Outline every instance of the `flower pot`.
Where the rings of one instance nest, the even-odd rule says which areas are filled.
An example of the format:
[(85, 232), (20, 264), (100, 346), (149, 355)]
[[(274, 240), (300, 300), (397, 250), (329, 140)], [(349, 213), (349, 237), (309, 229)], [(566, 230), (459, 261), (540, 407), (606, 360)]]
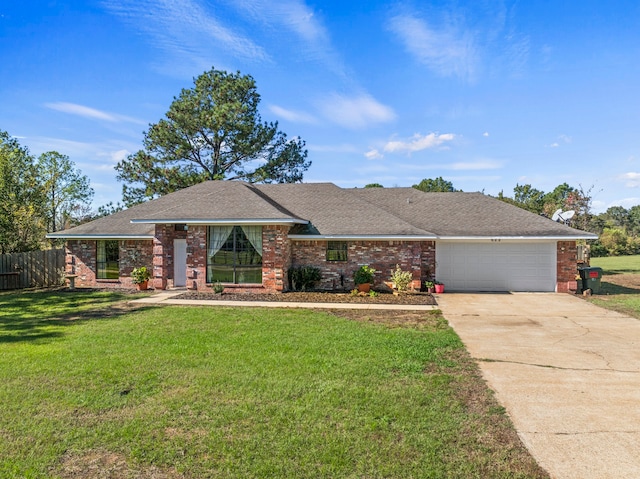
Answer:
[(362, 292), (367, 293), (370, 291), (371, 285), (370, 283), (364, 283), (357, 285), (358, 292)]
[(444, 284), (437, 284), (433, 287), (435, 287), (435, 293), (441, 294), (444, 293)]
[(136, 284), (137, 289), (141, 291), (146, 290), (147, 290), (148, 286), (148, 281), (144, 281), (144, 282)]
[(433, 294), (435, 291), (435, 287), (428, 287), (427, 290), (427, 292)]

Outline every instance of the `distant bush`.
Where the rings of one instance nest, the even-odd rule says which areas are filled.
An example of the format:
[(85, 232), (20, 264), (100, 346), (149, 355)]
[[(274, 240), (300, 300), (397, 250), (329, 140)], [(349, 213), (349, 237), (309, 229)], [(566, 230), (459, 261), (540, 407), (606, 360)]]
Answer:
[(288, 277), (290, 289), (294, 291), (305, 291), (311, 289), (313, 289), (317, 282), (321, 281), (321, 271), (318, 267), (312, 266), (300, 266), (296, 267), (293, 267), (288, 270)]

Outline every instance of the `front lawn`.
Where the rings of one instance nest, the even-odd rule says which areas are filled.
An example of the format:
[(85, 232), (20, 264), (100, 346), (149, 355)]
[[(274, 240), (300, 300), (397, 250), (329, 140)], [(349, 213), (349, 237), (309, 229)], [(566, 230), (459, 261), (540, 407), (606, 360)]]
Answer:
[(152, 307), (130, 311), (114, 293), (55, 293), (0, 295), (0, 478), (79, 478), (118, 477), (155, 478), (204, 478), (433, 477), (546, 477), (519, 442), (504, 413), (488, 391), (457, 336), (437, 314), (381, 314), (360, 312), (350, 319), (329, 313), (302, 310), (204, 307)]

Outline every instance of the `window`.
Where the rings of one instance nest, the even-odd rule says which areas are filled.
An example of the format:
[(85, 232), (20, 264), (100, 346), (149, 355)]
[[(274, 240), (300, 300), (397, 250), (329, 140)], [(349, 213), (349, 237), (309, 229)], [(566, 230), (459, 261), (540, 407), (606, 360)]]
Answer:
[(347, 261), (347, 242), (341, 241), (328, 241), (327, 246), (326, 261)]
[(97, 267), (97, 279), (119, 279), (119, 244), (117, 240), (107, 240), (105, 241), (97, 241), (97, 259), (96, 263)]
[(208, 283), (217, 282), (240, 284), (262, 284), (262, 226), (216, 226), (208, 228), (207, 279)]

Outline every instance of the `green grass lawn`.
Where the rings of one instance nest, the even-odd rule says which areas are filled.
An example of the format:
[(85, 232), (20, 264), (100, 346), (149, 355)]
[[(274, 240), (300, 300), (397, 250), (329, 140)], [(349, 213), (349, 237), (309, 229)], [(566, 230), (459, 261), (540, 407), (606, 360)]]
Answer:
[[(603, 269), (602, 288), (601, 294), (593, 296), (589, 300), (595, 304), (610, 309), (633, 316), (640, 319), (640, 255), (635, 255), (631, 256), (607, 257), (591, 258), (591, 266), (601, 267)], [(637, 274), (639, 279), (632, 280)]]
[(591, 266), (602, 268), (605, 275), (624, 274), (640, 274), (640, 255), (632, 255), (630, 256), (604, 257), (591, 258)]
[(504, 412), (491, 396), (460, 341), (441, 317), (427, 313), (410, 327), (376, 321), (350, 320), (330, 314), (303, 310), (202, 307), (150, 307), (131, 311), (116, 302), (123, 298), (113, 293), (51, 293), (0, 294), (0, 478), (148, 477), (177, 478), (323, 478), (432, 478), (547, 477), (521, 446)]

